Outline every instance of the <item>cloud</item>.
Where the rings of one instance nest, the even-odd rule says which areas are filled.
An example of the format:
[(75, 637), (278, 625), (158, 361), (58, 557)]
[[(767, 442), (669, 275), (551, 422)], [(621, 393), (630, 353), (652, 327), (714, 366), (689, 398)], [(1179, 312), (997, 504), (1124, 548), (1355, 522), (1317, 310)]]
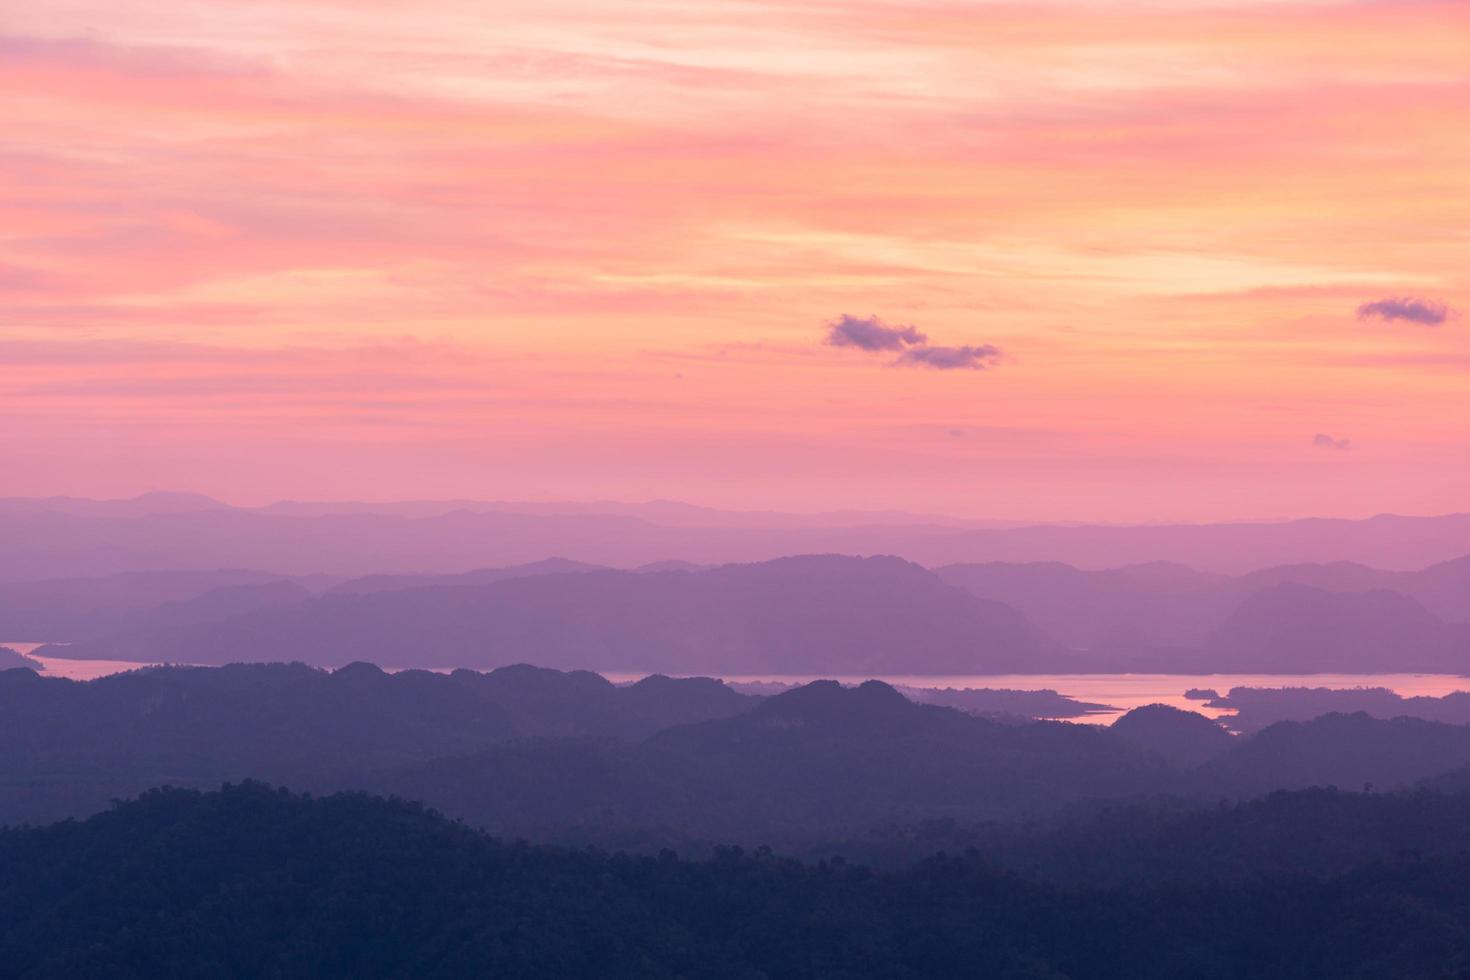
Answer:
[(832, 323), (825, 343), (840, 347), (854, 347), (867, 351), (885, 351), (904, 350), (907, 345), (921, 345), (927, 342), (927, 337), (912, 325), (888, 326), (876, 316), (862, 318), (844, 314)]
[(1346, 439), (1340, 439), (1324, 433), (1318, 433), (1313, 438), (1312, 443), (1314, 447), (1336, 451), (1349, 451), (1352, 447), (1350, 440)]
[(1388, 322), (1401, 320), (1428, 326), (1437, 326), (1446, 322), (1454, 312), (1445, 303), (1404, 296), (1387, 298), (1362, 304), (1356, 309), (1358, 319), (1378, 318)]
[(1001, 351), (991, 344), (950, 346), (930, 345), (927, 336), (912, 325), (889, 326), (876, 316), (862, 318), (845, 314), (830, 323), (826, 343), (831, 346), (852, 347), (871, 352), (897, 351), (901, 354), (892, 366), (917, 366), (940, 370), (970, 369), (977, 370), (986, 368), (1001, 357)]
[(901, 364), (921, 366), (939, 370), (968, 369), (980, 370), (989, 367), (1001, 354), (999, 349), (989, 344), (979, 345), (949, 346), (919, 346), (911, 348), (904, 352), (897, 363)]

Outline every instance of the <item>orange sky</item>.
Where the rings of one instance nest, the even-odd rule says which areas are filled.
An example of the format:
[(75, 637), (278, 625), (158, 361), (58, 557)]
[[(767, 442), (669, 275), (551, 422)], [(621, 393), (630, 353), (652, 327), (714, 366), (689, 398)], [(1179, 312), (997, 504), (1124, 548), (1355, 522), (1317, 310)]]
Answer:
[[(1289, 3), (673, 0), (0, 0), (0, 425), (1, 494), (123, 495), (160, 487), (197, 490), (247, 504), (282, 497), (676, 498), (730, 507), (894, 507), (1000, 518), (1138, 520), (1470, 510), (1470, 7), (1470, 3)], [(927, 340), (875, 351), (823, 342), (843, 314), (918, 330)], [(999, 349), (948, 370), (946, 348)]]

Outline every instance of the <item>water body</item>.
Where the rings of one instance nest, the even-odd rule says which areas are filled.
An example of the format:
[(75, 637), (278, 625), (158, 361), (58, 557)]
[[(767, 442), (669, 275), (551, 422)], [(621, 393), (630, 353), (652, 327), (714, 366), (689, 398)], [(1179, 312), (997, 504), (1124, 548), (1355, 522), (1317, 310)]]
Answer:
[[(1281, 688), (1286, 687), (1311, 687), (1344, 690), (1356, 688), (1387, 688), (1404, 697), (1423, 696), (1439, 697), (1458, 691), (1470, 691), (1470, 677), (1442, 674), (1208, 674), (1204, 675), (1148, 674), (881, 675), (874, 677), (862, 676), (766, 675), (725, 675), (723, 680), (734, 683), (804, 684), (817, 679), (834, 679), (852, 685), (872, 678), (896, 685), (923, 688), (973, 688), (1030, 691), (1051, 690), (1080, 701), (1104, 704), (1114, 709), (1071, 720), (1106, 725), (1130, 709), (1153, 703), (1162, 703), (1216, 717), (1229, 715), (1228, 709), (1213, 708), (1184, 696), (1189, 689), (1213, 689), (1224, 695), (1233, 687)], [(6, 646), (41, 662), (47, 675), (84, 681), (151, 665), (137, 662), (70, 660), (53, 656), (37, 657), (31, 652), (45, 644), (0, 642), (0, 646)], [(607, 671), (603, 675), (615, 683), (635, 682), (645, 674)]]
[[(1346, 690), (1357, 688), (1387, 688), (1404, 697), (1423, 696), (1440, 697), (1458, 691), (1470, 691), (1470, 677), (1442, 674), (1215, 674), (1197, 675), (1163, 674), (1014, 674), (1006, 675), (898, 675), (829, 677), (845, 684), (877, 679), (894, 685), (927, 688), (977, 688), (1023, 690), (1051, 690), (1080, 701), (1110, 705), (1113, 710), (1068, 720), (1106, 725), (1131, 709), (1158, 702), (1213, 717), (1229, 716), (1231, 710), (1207, 707), (1203, 701), (1185, 698), (1185, 692), (1192, 689), (1213, 689), (1223, 696), (1233, 687), (1281, 688), (1310, 687)], [(726, 675), (721, 679), (733, 683), (800, 684), (823, 678), (813, 675)], [(638, 674), (606, 674), (614, 682), (638, 679)]]

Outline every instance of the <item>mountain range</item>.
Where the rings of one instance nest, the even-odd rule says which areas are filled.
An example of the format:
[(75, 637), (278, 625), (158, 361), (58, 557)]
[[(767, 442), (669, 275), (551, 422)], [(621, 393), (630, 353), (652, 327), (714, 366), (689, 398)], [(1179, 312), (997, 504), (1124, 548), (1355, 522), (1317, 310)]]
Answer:
[(199, 495), (157, 493), (123, 501), (90, 501), (73, 498), (0, 498), (0, 582), (109, 575), (121, 572), (261, 568), (288, 575), (324, 574), (341, 577), (433, 571), (449, 573), (532, 562), (558, 554), (583, 562), (627, 569), (670, 559), (705, 564), (758, 561), (800, 553), (893, 554), (929, 567), (958, 563), (1058, 561), (1093, 570), (1162, 560), (1233, 575), (1290, 562), (1358, 562), (1380, 569), (1411, 570), (1470, 554), (1470, 514), (1419, 517), (1382, 515), (1364, 520), (1311, 520), (1197, 525), (1005, 525), (899, 512), (841, 512), (812, 515), (719, 511), (679, 504), (437, 502), (308, 504), (286, 503), (259, 508), (232, 507)]
[(899, 559), (806, 556), (696, 571), (630, 572), (607, 570), (528, 575), (469, 585), (437, 585), (384, 592), (336, 592), (204, 623), (123, 632), (54, 651), (73, 658), (198, 664), (282, 660), (336, 666), (361, 658), (400, 667), (486, 667), (528, 661), (554, 667), (634, 672), (812, 674), (972, 674), (1067, 668), (1075, 662), (1013, 609), (945, 584), (932, 573)]
[(670, 562), (626, 572), (562, 559), (449, 574), (375, 575), (346, 580), (244, 571), (129, 573), (108, 577), (0, 585), (0, 636), (16, 642), (58, 641), (42, 655), (131, 662), (220, 663), (287, 659), (335, 667), (361, 658), (402, 667), (489, 667), (518, 662), (632, 673), (879, 676), (1140, 670), (1177, 673), (1460, 672), (1470, 669), (1470, 560), (1460, 559), (1411, 572), (1390, 572), (1349, 564), (1293, 564), (1233, 577), (1161, 563), (1090, 572), (1057, 563), (946, 565), (931, 572), (896, 558), (827, 555), (707, 568)]
[(1190, 807), (1312, 785), (1394, 787), (1470, 768), (1470, 726), (1332, 713), (1306, 722), (1278, 722), (1249, 737), (1233, 736), (1200, 715), (1159, 707), (1135, 709), (1110, 727), (1049, 722), (1000, 723), (941, 706), (915, 704), (881, 681), (846, 687), (824, 680), (766, 698), (743, 695), (716, 680), (654, 677), (621, 688), (591, 673), (518, 666), (482, 673), (386, 672), (361, 662), (330, 673), (300, 665), (242, 665), (220, 668), (156, 668), (81, 682), (42, 677), (30, 670), (0, 671), (0, 823), (86, 815), (117, 799), (163, 783), (202, 788), (253, 777), (312, 791), (361, 789), (418, 800), (477, 825), (527, 837), (642, 847), (720, 840), (802, 844), (934, 820), (978, 821), (1042, 816), (1100, 802), (1168, 798)]

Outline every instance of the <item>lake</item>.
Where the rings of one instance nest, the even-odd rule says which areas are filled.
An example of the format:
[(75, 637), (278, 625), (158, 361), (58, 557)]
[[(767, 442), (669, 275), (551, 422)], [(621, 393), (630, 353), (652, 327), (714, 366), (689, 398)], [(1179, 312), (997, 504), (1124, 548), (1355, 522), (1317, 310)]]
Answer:
[[(981, 688), (1023, 690), (1052, 690), (1076, 700), (1110, 705), (1114, 710), (1069, 720), (1106, 725), (1131, 709), (1153, 703), (1161, 703), (1215, 717), (1229, 715), (1231, 710), (1206, 707), (1203, 702), (1183, 697), (1186, 690), (1211, 687), (1224, 696), (1231, 687), (1315, 687), (1342, 690), (1365, 687), (1385, 687), (1403, 696), (1441, 696), (1458, 691), (1470, 691), (1470, 678), (1459, 675), (1431, 674), (1218, 674), (1196, 675), (1166, 674), (1013, 674), (1005, 675), (884, 675), (873, 678), (895, 685), (929, 688)], [(805, 683), (822, 678), (814, 676), (758, 675), (727, 675), (721, 679), (733, 683), (763, 682)], [(871, 678), (860, 676), (838, 676), (830, 678), (845, 683), (858, 683)], [(606, 674), (614, 682), (638, 678), (638, 674)]]
[[(1072, 720), (1105, 725), (1127, 711), (1146, 704), (1161, 703), (1217, 717), (1230, 713), (1184, 697), (1184, 692), (1192, 688), (1212, 688), (1224, 695), (1231, 687), (1318, 687), (1336, 689), (1383, 686), (1403, 696), (1441, 696), (1458, 691), (1470, 691), (1470, 677), (1441, 674), (1319, 674), (1297, 675), (1267, 674), (1011, 674), (926, 676), (922, 675), (837, 676), (829, 678), (848, 684), (875, 678), (896, 685), (926, 688), (980, 688), (1022, 690), (1052, 690), (1078, 700), (1109, 705), (1113, 710)], [(150, 665), (135, 662), (70, 660), (54, 656), (36, 657), (31, 652), (45, 644), (0, 642), (0, 646), (7, 646), (42, 662), (47, 675), (83, 681)], [(800, 684), (823, 678), (813, 675), (761, 675), (727, 675), (722, 679), (734, 683), (775, 683)], [(607, 672), (603, 675), (616, 684), (641, 679), (643, 673)]]

